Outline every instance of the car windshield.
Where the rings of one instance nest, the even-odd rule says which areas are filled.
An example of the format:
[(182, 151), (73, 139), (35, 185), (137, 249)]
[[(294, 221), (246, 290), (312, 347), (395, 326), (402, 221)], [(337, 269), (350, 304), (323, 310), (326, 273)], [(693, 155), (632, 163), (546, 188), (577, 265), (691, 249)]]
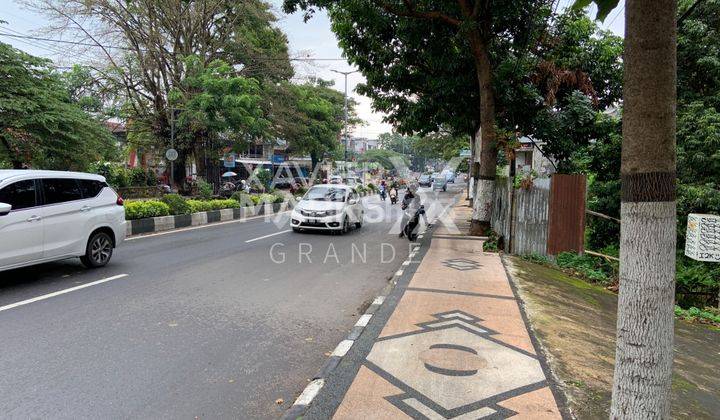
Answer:
[(426, 175), (421, 175), (420, 178), (422, 180), (427, 180), (431, 177), (430, 176), (425, 174)]
[(345, 201), (346, 194), (346, 190), (342, 188), (338, 188), (326, 186), (318, 186), (310, 189), (307, 193), (304, 199), (314, 201), (328, 201), (341, 202)]

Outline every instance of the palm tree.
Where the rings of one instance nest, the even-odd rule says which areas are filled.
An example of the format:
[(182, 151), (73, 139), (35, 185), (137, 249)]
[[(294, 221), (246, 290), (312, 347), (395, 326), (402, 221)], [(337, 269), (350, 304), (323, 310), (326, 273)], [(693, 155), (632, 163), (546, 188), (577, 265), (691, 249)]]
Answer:
[(622, 183), (620, 265), (620, 289), (618, 310), (616, 355), (611, 417), (625, 419), (668, 418), (670, 413), (669, 396), (672, 372), (676, 235), (675, 139), (676, 109), (676, 0), (626, 0), (626, 17), (623, 132), (621, 172)]

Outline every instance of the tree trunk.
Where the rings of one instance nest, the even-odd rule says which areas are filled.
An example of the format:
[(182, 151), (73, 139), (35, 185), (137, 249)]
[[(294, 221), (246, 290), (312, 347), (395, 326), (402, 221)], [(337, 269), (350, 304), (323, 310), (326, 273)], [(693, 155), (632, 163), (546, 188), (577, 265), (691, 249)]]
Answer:
[(616, 359), (611, 412), (612, 418), (633, 419), (664, 419), (670, 416), (670, 396), (673, 350), (673, 316), (676, 240), (675, 139), (676, 73), (676, 2), (672, 0), (627, 0), (626, 17), (623, 134), (621, 174), (622, 186), (621, 202), (620, 289), (618, 309)]
[(492, 83), (492, 68), (487, 46), (478, 32), (472, 32), (470, 36), (471, 45), (473, 52), (480, 91), (480, 132), (476, 137), (480, 139), (479, 144), (479, 169), (474, 173), (475, 181), (475, 189), (472, 219), (469, 234), (474, 235), (485, 235), (489, 234), (495, 183), (497, 159), (497, 153), (495, 119), (495, 101)]

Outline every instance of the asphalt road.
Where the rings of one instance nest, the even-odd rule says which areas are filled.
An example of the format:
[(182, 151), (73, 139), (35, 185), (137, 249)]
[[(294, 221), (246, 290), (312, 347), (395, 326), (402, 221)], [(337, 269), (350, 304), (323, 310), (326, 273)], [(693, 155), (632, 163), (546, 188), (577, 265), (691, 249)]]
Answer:
[[(86, 271), (76, 259), (0, 273), (0, 418), (277, 418), (287, 409), (332, 351), (354, 325), (362, 308), (380, 292), (408, 254), (408, 242), (389, 232), (400, 208), (392, 207), (393, 217), (366, 225), (343, 236), (289, 232), (287, 220), (278, 225), (262, 218), (131, 239), (118, 248), (108, 267)], [(4, 306), (124, 274), (128, 275), (5, 310)], [(378, 206), (378, 198), (372, 198), (368, 205)]]

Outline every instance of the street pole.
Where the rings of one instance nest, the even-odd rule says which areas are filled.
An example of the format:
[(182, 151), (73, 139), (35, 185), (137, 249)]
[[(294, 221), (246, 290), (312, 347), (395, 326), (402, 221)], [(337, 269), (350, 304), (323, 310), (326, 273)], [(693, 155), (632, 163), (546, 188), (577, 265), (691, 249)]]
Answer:
[[(175, 110), (171, 108), (171, 149), (174, 149), (175, 127), (174, 121), (175, 119)], [(170, 179), (169, 183), (171, 192), (173, 191), (174, 177), (174, 160), (170, 162)]]
[(347, 132), (348, 128), (348, 106), (347, 83), (347, 79), (348, 75), (359, 71), (357, 70), (349, 71), (345, 72), (334, 70), (330, 70), (336, 73), (344, 75), (344, 136), (344, 170), (347, 175), (347, 158), (348, 136)]

